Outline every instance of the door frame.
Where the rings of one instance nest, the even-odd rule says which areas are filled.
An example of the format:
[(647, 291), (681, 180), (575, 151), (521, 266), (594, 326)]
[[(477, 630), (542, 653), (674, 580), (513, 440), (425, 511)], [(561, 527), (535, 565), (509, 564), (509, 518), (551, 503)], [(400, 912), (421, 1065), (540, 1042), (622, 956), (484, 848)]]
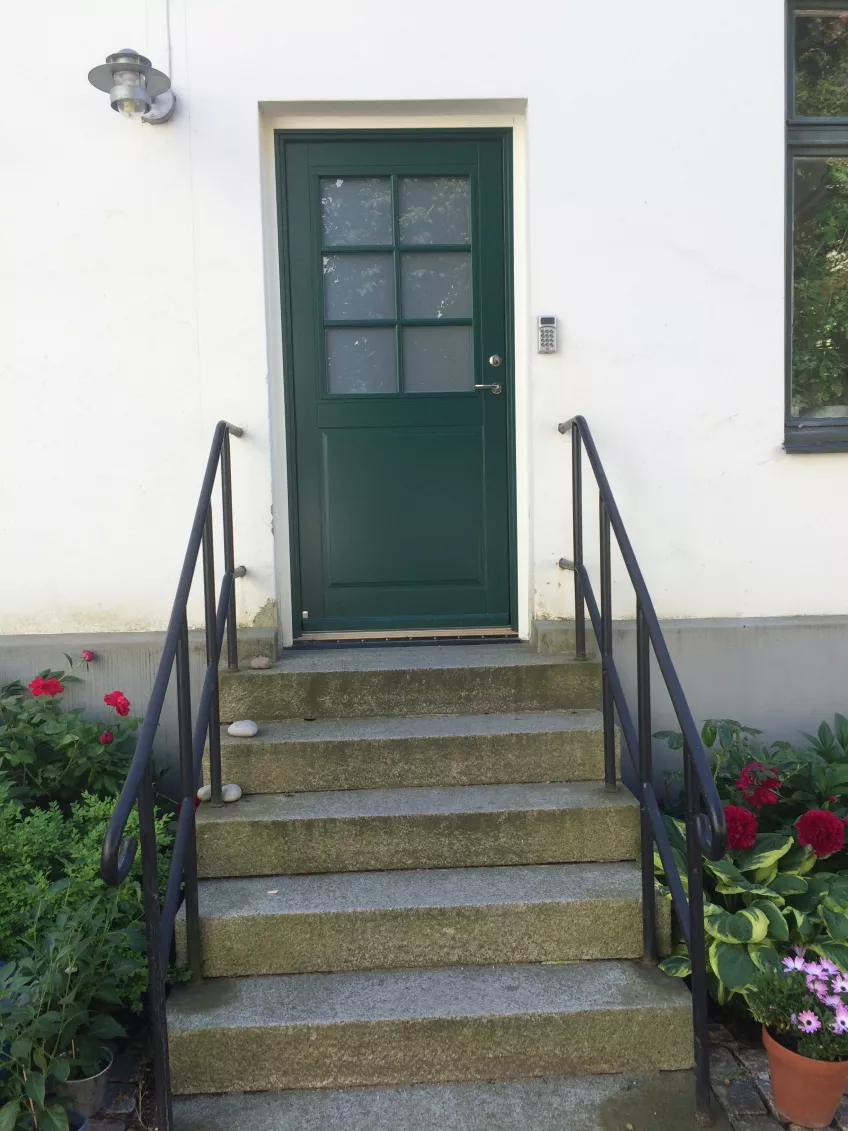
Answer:
[(285, 202), (286, 142), (349, 140), (376, 141), (417, 137), (433, 139), (500, 140), (503, 148), (504, 238), (506, 272), (505, 285), (505, 325), (509, 395), (507, 399), (507, 441), (509, 569), (509, 628), (517, 632), (519, 627), (516, 408), (515, 269), (513, 171), (513, 128), (509, 126), (431, 128), (424, 127), (386, 128), (319, 129), (273, 128), (275, 191), (274, 195), (278, 230), (277, 264), (280, 289), (280, 319), (282, 338), (282, 389), (284, 406), (291, 607), (291, 629), (296, 640), (299, 634), (294, 627), (300, 622), (302, 609), (298, 515), (297, 446), (293, 372), (291, 295), (292, 283), (289, 272), (289, 222)]

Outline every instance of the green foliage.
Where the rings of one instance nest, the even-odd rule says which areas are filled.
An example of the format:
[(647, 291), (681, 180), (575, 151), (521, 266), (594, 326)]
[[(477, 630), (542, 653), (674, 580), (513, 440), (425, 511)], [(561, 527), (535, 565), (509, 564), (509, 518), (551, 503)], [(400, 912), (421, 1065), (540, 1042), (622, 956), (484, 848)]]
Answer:
[[(752, 848), (732, 851), (718, 862), (704, 860), (704, 922), (707, 939), (707, 971), (711, 994), (722, 1005), (736, 995), (747, 997), (762, 973), (777, 968), (794, 943), (824, 957), (843, 969), (848, 968), (848, 876), (823, 869), (809, 848), (801, 848), (790, 834), (760, 833)], [(685, 877), (686, 837), (682, 822), (664, 814), (664, 824), (679, 871)], [(670, 976), (685, 977), (692, 973), (686, 943), (679, 939), (672, 955), (661, 963), (661, 968)], [(670, 899), (670, 891), (659, 853), (655, 849), (654, 870), (659, 879), (661, 894)]]
[[(13, 957), (22, 941), (33, 940), (32, 908), (38, 905), (40, 922), (47, 920), (47, 906), (53, 906), (55, 913), (88, 904), (92, 899), (102, 900), (115, 924), (138, 932), (144, 920), (138, 857), (131, 875), (119, 888), (109, 889), (98, 875), (102, 843), (113, 808), (113, 801), (85, 795), (70, 807), (70, 815), (66, 817), (55, 802), (45, 810), (35, 810), (28, 814), (0, 785), (0, 957)], [(130, 965), (122, 968), (120, 995), (124, 1005), (137, 1010), (146, 985), (146, 962), (133, 943), (121, 953)], [(164, 886), (172, 837), (166, 816), (156, 822), (160, 867), (160, 884)], [(138, 836), (137, 815), (132, 813), (127, 830), (128, 836)]]
[(30, 1118), (41, 1128), (68, 1127), (61, 1105), (49, 1100), (56, 1084), (96, 1074), (104, 1065), (104, 1041), (125, 1034), (109, 1010), (122, 1002), (123, 979), (136, 966), (126, 952), (138, 953), (144, 945), (139, 930), (122, 923), (116, 892), (98, 895), (84, 903), (71, 906), (72, 882), (62, 879), (50, 890), (54, 900), (46, 899), (33, 908), (31, 925), (17, 960), (0, 969), (0, 1039), (5, 1052), (0, 1090), (3, 1102), (0, 1116), (10, 1128), (25, 1126)]
[[(0, 771), (12, 785), (12, 795), (28, 807), (43, 806), (55, 801), (65, 806), (85, 792), (107, 797), (117, 794), (127, 773), (134, 748), (134, 732), (140, 723), (139, 719), (114, 717), (105, 729), (101, 723), (84, 719), (82, 709), (63, 711), (61, 705), (62, 696), (31, 695), (18, 681), (0, 689)], [(67, 673), (43, 671), (39, 677), (60, 680), (64, 685), (78, 678)], [(114, 737), (110, 743), (101, 743), (100, 738), (106, 728)]]
[[(780, 778), (779, 803), (758, 806), (756, 814), (760, 830), (794, 835), (794, 825), (798, 818), (810, 809), (830, 809), (842, 817), (848, 816), (848, 718), (837, 713), (832, 727), (826, 722), (821, 722), (816, 735), (803, 735), (810, 742), (810, 747), (799, 747), (783, 741), (766, 744), (759, 739), (761, 732), (731, 719), (706, 720), (700, 735), (712, 762), (713, 775), (722, 802), (751, 808), (751, 803), (737, 786), (743, 770), (753, 762), (775, 770)], [(664, 730), (653, 737), (665, 739), (672, 750), (682, 749), (682, 734)], [(679, 805), (669, 801), (666, 807), (669, 812), (679, 812)], [(668, 775), (670, 781), (680, 777), (678, 772)]]

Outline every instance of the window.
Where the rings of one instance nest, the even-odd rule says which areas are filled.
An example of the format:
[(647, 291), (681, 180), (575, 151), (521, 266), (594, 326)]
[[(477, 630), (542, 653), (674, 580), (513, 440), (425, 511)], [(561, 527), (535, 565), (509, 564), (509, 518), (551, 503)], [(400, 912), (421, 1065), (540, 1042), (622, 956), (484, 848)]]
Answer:
[(822, 0), (818, 5), (788, 0), (788, 123), (787, 374), (785, 447), (789, 451), (848, 451), (848, 0)]

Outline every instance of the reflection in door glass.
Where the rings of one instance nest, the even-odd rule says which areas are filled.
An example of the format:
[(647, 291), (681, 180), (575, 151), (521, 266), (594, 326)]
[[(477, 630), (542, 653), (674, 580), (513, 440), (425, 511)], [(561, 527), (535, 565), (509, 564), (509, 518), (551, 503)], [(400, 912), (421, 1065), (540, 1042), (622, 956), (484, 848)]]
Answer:
[(328, 375), (328, 391), (333, 394), (395, 393), (397, 388), (396, 371), (396, 338), (394, 329), (370, 328), (330, 328), (325, 331)]
[(471, 257), (469, 252), (416, 252), (401, 254), (401, 284), (403, 317), (408, 319), (463, 318), (471, 317)]
[(465, 176), (443, 177), (399, 177), (398, 182), (400, 213), (399, 217), (400, 239), (403, 245), (428, 244), (469, 244), (470, 237), (469, 179)]
[(391, 183), (388, 177), (339, 177), (321, 178), (320, 184), (323, 242), (326, 247), (357, 245), (391, 245), (393, 241)]
[(395, 314), (394, 291), (394, 267), (392, 254), (348, 253), (323, 257), (323, 277), (326, 318), (338, 320), (393, 319)]
[(470, 326), (408, 327), (403, 330), (404, 390), (413, 393), (467, 391), (474, 387), (472, 351), (472, 331)]

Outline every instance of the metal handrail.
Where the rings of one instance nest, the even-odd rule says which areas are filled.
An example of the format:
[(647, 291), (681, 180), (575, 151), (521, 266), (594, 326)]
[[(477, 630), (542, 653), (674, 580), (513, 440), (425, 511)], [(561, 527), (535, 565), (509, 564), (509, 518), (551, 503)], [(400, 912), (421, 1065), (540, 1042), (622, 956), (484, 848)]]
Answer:
[[(585, 608), (589, 613), (601, 656), (605, 786), (616, 790), (615, 714), (617, 710), (626, 747), (639, 779), (644, 963), (655, 966), (659, 960), (653, 854), (655, 843), (666, 874), (674, 906), (688, 945), (691, 960), (697, 1119), (702, 1126), (712, 1125), (705, 934), (703, 914), (702, 855), (717, 861), (725, 854), (727, 840), (724, 813), (707, 756), (668, 650), (650, 595), (622, 520), (586, 419), (580, 415), (558, 425), (558, 432), (572, 437), (572, 498), (573, 560), (560, 559), (560, 567), (574, 572), (576, 654), (586, 659)], [(650, 672), (652, 648), (683, 736), (684, 784), (687, 843), (688, 899), (664, 827), (653, 784)], [(633, 722), (613, 655), (612, 616), (611, 530), (615, 537), (636, 595), (637, 657), (637, 726)], [(582, 451), (584, 446), (599, 490), (600, 558), (600, 608), (583, 560), (583, 516)]]
[[(226, 632), (228, 669), (238, 670), (238, 648), (234, 580), (247, 572), (234, 564), (230, 436), (242, 437), (242, 429), (222, 420), (216, 426), (156, 676), (130, 768), (107, 829), (101, 855), (100, 875), (107, 884), (118, 887), (131, 872), (138, 845), (135, 838), (124, 837), (128, 820), (137, 803), (148, 964), (148, 989), (159, 1131), (173, 1131), (173, 1122), (166, 1012), (166, 978), (181, 893), (185, 903), (188, 966), (195, 980), (201, 977), (202, 965), (195, 830), (195, 797), (204, 750), (208, 741), (213, 806), (222, 804), (218, 671)], [(153, 745), (172, 672), (175, 666), (181, 785), (181, 802), (164, 899), (160, 905), (152, 759)], [(194, 725), (192, 719), (187, 605), (202, 548), (207, 666)], [(212, 495), (220, 466), (224, 571), (216, 605)]]

